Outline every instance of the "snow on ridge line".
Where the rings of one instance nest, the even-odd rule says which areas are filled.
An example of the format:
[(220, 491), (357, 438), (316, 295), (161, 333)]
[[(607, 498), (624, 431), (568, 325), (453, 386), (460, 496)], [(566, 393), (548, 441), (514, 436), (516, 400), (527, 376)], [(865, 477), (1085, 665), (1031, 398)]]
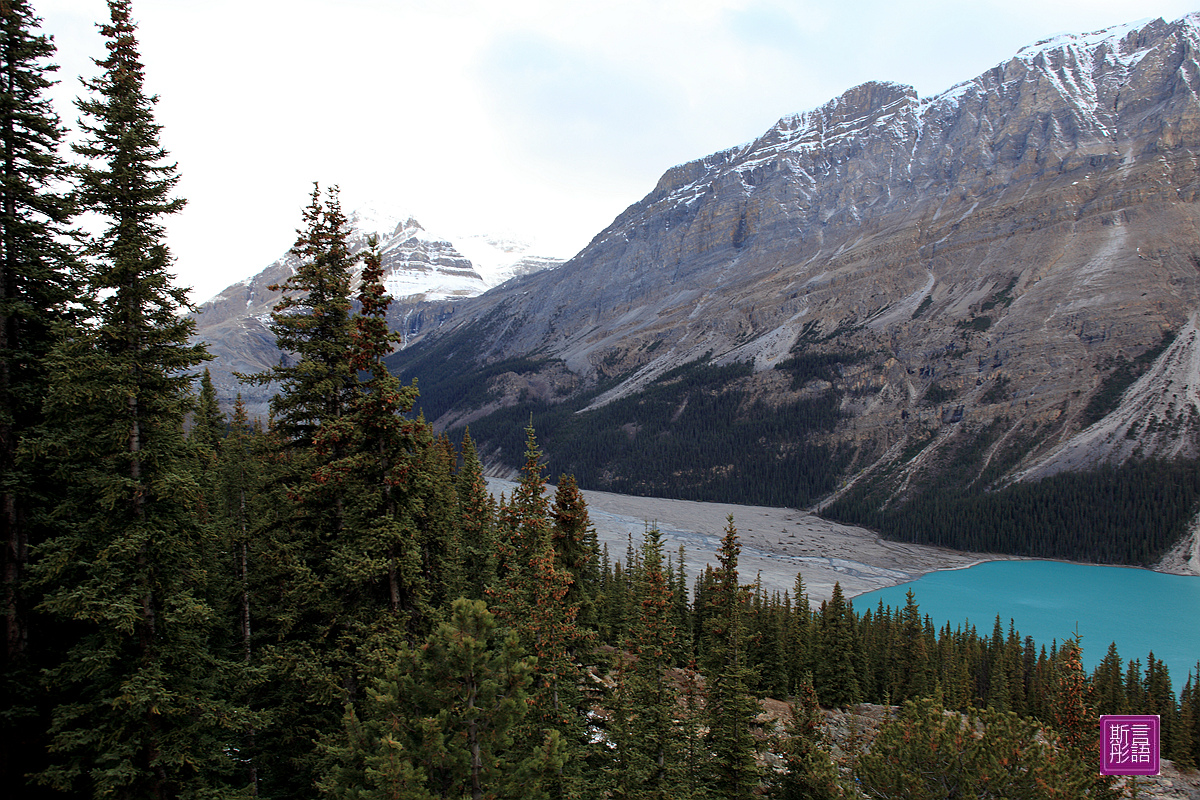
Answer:
[[(349, 211), (346, 216), (351, 252), (360, 254), (368, 236), (375, 234), (387, 269), (384, 280), (388, 293), (397, 298), (424, 295), (431, 300), (444, 300), (475, 296), (517, 275), (535, 271), (538, 267), (551, 268), (566, 260), (541, 251), (527, 239), (515, 233), (441, 236), (431, 232), (411, 214), (379, 210), (377, 206), (364, 206)], [(290, 250), (257, 273), (232, 284), (197, 306), (203, 306), (235, 299), (240, 303), (245, 292), (267, 272), (286, 267), (289, 274), (295, 274), (296, 257)], [(420, 264), (422, 251), (435, 254), (437, 261), (447, 255), (467, 262), (474, 274), (467, 276), (458, 268), (441, 269), (437, 263)], [(352, 277), (352, 287), (357, 288), (360, 269), (355, 267)], [(416, 247), (417, 255), (403, 252)]]
[[(1089, 49), (1093, 49), (1107, 42), (1119, 43), (1131, 33), (1140, 31), (1157, 20), (1150, 18), (1146, 18), (1136, 21), (1112, 26), (1095, 31), (1084, 33), (1061, 33), (1022, 48), (1016, 54), (1016, 58), (1034, 57), (1040, 53), (1060, 48), (1077, 45)], [(1193, 15), (1187, 15), (1176, 22), (1187, 22)]]
[[(1128, 35), (1142, 30), (1160, 19), (1145, 18), (1132, 22), (1119, 24), (1088, 33), (1067, 33), (1059, 34), (1021, 48), (1013, 58), (1031, 59), (1040, 53), (1072, 45), (1091, 49), (1109, 41), (1113, 42), (1116, 55), (1132, 67), (1149, 48), (1144, 48), (1123, 55), (1116, 45)], [(735, 154), (731, 161), (750, 153), (760, 141), (775, 131), (785, 133), (785, 127), (809, 118), (840, 100), (846, 92), (810, 110), (788, 114), (780, 118), (766, 133), (755, 138), (706, 156), (674, 165), (667, 172), (694, 164), (704, 164), (707, 172), (713, 165), (705, 163), (713, 158)], [(956, 101), (976, 85), (979, 75), (955, 84), (946, 90), (926, 98), (916, 97), (917, 103), (924, 106)], [(1200, 10), (1186, 15), (1170, 24), (1182, 23), (1200, 32)], [(869, 81), (847, 89), (847, 93), (870, 82), (883, 86), (913, 88), (893, 81)], [(994, 66), (1002, 66), (1013, 59), (1007, 59)], [(793, 136), (800, 134), (799, 126), (795, 126)]]

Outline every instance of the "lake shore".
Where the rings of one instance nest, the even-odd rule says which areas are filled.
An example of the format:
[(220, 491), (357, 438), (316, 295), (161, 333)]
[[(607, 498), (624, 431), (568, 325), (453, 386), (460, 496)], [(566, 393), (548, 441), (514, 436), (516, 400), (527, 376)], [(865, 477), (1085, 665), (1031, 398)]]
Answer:
[[(644, 497), (582, 490), (602, 548), (607, 545), (610, 559), (624, 561), (630, 541), (637, 548), (648, 523), (656, 525), (663, 534), (665, 553), (676, 560), (679, 547), (683, 544), (690, 583), (706, 564), (717, 565), (715, 555), (725, 531), (727, 516), (732, 515), (742, 546), (738, 572), (747, 584), (759, 576), (766, 591), (793, 592), (797, 573), (801, 576), (813, 607), (830, 598), (835, 582), (839, 583), (846, 598), (911, 581), (933, 571), (964, 569), (986, 561), (1022, 559), (1010, 555), (978, 553), (889, 541), (864, 528), (839, 524), (801, 510)], [(1183, 540), (1154, 567), (1157, 572), (1200, 576), (1200, 520)], [(489, 489), (495, 497), (512, 492), (513, 481), (488, 477)]]
[[(706, 564), (716, 565), (715, 553), (724, 534), (728, 515), (732, 515), (742, 546), (738, 569), (744, 583), (751, 583), (758, 575), (766, 592), (794, 592), (796, 573), (803, 577), (804, 589), (814, 607), (831, 596), (836, 581), (847, 598), (885, 587), (908, 582), (934, 570), (962, 569), (987, 561), (1014, 557), (951, 550), (946, 548), (891, 542), (866, 529), (839, 524), (801, 510), (641, 497), (583, 490), (601, 546), (607, 546), (610, 560), (624, 560), (630, 541), (637, 548), (648, 523), (656, 525), (663, 535), (665, 552), (677, 560), (678, 547), (683, 544), (690, 583)], [(512, 492), (513, 482), (489, 477), (489, 489), (495, 497)]]

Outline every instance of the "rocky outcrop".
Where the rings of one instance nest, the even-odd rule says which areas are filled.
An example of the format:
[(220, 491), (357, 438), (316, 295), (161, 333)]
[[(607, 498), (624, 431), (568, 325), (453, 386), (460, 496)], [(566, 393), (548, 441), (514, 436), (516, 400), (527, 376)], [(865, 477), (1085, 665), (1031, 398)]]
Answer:
[[(620, 215), (576, 257), (554, 272), (529, 276), (457, 306), (451, 318), (410, 341), (489, 325), (481, 363), (538, 353), (561, 359), (583, 386), (620, 379), (593, 407), (636, 393), (667, 370), (710, 352), (716, 362), (752, 361), (759, 398), (787, 394), (770, 369), (794, 352), (861, 351), (870, 355), (841, 370), (847, 419), (830, 438), (860, 447), (854, 471), (877, 469), (905, 451), (904, 442), (932, 440), (919, 459), (895, 467), (903, 473), (934, 461), (947, 426), (986, 426), (995, 421), (1032, 444), (1023, 468), (1031, 467), (1084, 428), (1083, 409), (1116, 360), (1134, 358), (1186, 324), (1200, 305), (1200, 99), (1200, 18), (1195, 16), (1042, 41), (985, 73), (930, 99), (895, 83), (865, 83), (815, 110), (782, 119), (757, 140), (668, 170), (651, 193)], [(1142, 455), (1196, 451), (1196, 399), (1176, 389), (1168, 436), (1135, 435)], [(1157, 387), (1183, 385), (1186, 360), (1179, 357), (1146, 379)], [(1085, 447), (1129, 455), (1098, 438)]]

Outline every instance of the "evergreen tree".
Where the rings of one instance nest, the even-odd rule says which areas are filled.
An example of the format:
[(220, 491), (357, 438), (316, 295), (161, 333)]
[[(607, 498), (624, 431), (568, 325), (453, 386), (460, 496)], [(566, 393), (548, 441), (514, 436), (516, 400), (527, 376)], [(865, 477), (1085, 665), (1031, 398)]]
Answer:
[(837, 769), (829, 754), (829, 743), (824, 732), (824, 721), (810, 677), (805, 675), (799, 683), (792, 709), (792, 719), (779, 743), (779, 748), (783, 754), (786, 770), (773, 781), (772, 796), (781, 800), (832, 800), (844, 796), (839, 785)]
[(66, 229), (73, 213), (72, 199), (61, 187), (69, 169), (57, 153), (64, 132), (46, 94), (56, 67), (48, 61), (56, 52), (52, 40), (38, 30), (40, 23), (27, 0), (12, 0), (0, 6), (0, 302), (0, 573), (3, 577), (5, 636), (0, 672), (0, 736), (7, 744), (0, 751), (0, 786), (23, 786), (25, 774), (45, 764), (45, 708), (38, 708), (38, 673), (49, 657), (49, 630), (31, 630), (38, 595), (29, 582), (30, 553), (47, 535), (42, 521), (57, 492), (42, 463), (30, 457), (31, 443), (45, 434), (44, 402), (51, 374), (46, 360), (61, 324), (70, 323), (69, 301), (78, 299), (78, 263)]
[(1097, 708), (1101, 714), (1128, 714), (1127, 708), (1122, 669), (1123, 663), (1119, 655), (1115, 642), (1111, 642), (1105, 656), (1098, 665), (1093, 675), (1092, 684), (1096, 699)]
[(1082, 669), (1079, 637), (1077, 635), (1065, 641), (1059, 650), (1055, 668), (1055, 683), (1053, 689), (1053, 725), (1060, 738), (1061, 744), (1070, 756), (1086, 767), (1091, 777), (1089, 791), (1089, 797), (1107, 798), (1120, 796), (1113, 777), (1099, 774), (1100, 742), (1096, 732), (1099, 727), (1099, 718), (1095, 708), (1094, 695)]
[(811, 681), (812, 667), (810, 653), (811, 625), (811, 610), (802, 575), (798, 572), (795, 579), (792, 598), (793, 603), (787, 625), (789, 642), (788, 658), (789, 664), (789, 684), (794, 691), (806, 676)]
[(856, 762), (855, 775), (865, 796), (873, 798), (905, 798), (909, 800), (935, 800), (972, 797), (981, 800), (1040, 800), (1047, 797), (1082, 799), (1093, 796), (1088, 789), (1092, 768), (1079, 761), (1073, 752), (1060, 750), (1033, 722), (1017, 718), (1015, 714), (990, 711), (981, 715), (948, 713), (932, 699), (906, 700), (898, 716), (883, 723), (869, 750)]
[(578, 690), (579, 670), (575, 658), (589, 638), (577, 626), (578, 604), (569, 604), (566, 599), (572, 579), (570, 573), (556, 565), (558, 558), (553, 545), (550, 509), (540, 465), (541, 454), (532, 424), (526, 428), (525, 464), (510, 500), (501, 507), (497, 588), (492, 592), (500, 619), (517, 630), (525, 647), (539, 659), (533, 695), (535, 713), (529, 721), (532, 737), (539, 738), (540, 731), (555, 735), (568, 749), (565, 765), (554, 788), (555, 797), (580, 790), (581, 749), (585, 744), (582, 710), (583, 700)]
[(573, 476), (564, 475), (559, 478), (551, 513), (554, 522), (552, 535), (558, 566), (570, 573), (571, 583), (566, 596), (566, 603), (579, 605), (581, 621), (590, 619), (594, 614), (593, 603), (597, 585), (598, 553), (597, 534), (589, 519), (586, 504)]
[(902, 700), (928, 696), (932, 687), (932, 682), (929, 672), (929, 655), (926, 645), (921, 617), (913, 594), (910, 589), (906, 594), (906, 603), (899, 620), (899, 650), (897, 667), (900, 679), (897, 692), (893, 694), (893, 700), (898, 703)]
[[(269, 677), (259, 693), (275, 718), (288, 724), (262, 727), (256, 736), (260, 748), (273, 757), (260, 765), (261, 792), (293, 797), (310, 791), (320, 766), (313, 742), (339, 728), (343, 704), (357, 699), (364, 658), (376, 647), (375, 632), (387, 639), (396, 632), (375, 615), (387, 615), (389, 601), (399, 593), (387, 583), (387, 572), (419, 579), (420, 571), (390, 560), (384, 540), (413, 540), (413, 525), (384, 510), (394, 494), (389, 471), (405, 469), (404, 443), (388, 440), (405, 421), (389, 416), (388, 408), (402, 407), (406, 397), (395, 387), (377, 383), (387, 378), (369, 367), (390, 344), (374, 322), (357, 323), (351, 316), (351, 271), (358, 259), (350, 254), (348, 226), (335, 188), (324, 197), (315, 185), (292, 254), (298, 259), (293, 275), (278, 288), (284, 293), (273, 311), (271, 328), (284, 355), (278, 367), (243, 379), (261, 384), (277, 383), (281, 390), (272, 398), (271, 476), (262, 493), (271, 499), (253, 530), (260, 550), (256, 628), (263, 644), (256, 655)], [(377, 280), (364, 283), (369, 318), (381, 317), (386, 304)], [(361, 389), (355, 358), (365, 366), (367, 390)], [(415, 592), (414, 605), (424, 600), (423, 592)], [(409, 553), (395, 554), (402, 563)]]
[(651, 526), (646, 532), (642, 547), (636, 634), (628, 640), (627, 647), (636, 660), (629, 680), (632, 705), (630, 736), (621, 744), (628, 752), (625, 766), (637, 787), (631, 796), (653, 800), (675, 797), (681, 733), (676, 723), (677, 693), (668, 676), (675, 639), (675, 628), (671, 621), (672, 598), (663, 571), (661, 532)]
[[(263, 677), (261, 664), (255, 657), (255, 620), (260, 617), (255, 605), (255, 584), (262, 571), (258, 566), (264, 559), (264, 537), (255, 535), (265, 518), (260, 505), (271, 496), (265, 489), (269, 482), (269, 471), (265, 463), (272, 448), (261, 429), (250, 425), (241, 394), (236, 397), (228, 432), (220, 448), (214, 521), (221, 556), (215, 561), (223, 567), (216, 589), (225, 593), (217, 607), (221, 618), (226, 620), (226, 644), (231, 660), (239, 665), (233, 683), (237, 702), (250, 710), (263, 706), (256, 690)], [(258, 715), (251, 713), (243, 723), (241, 757), (250, 794), (258, 796), (258, 762), (261, 756), (257, 747)]]
[[(211, 523), (218, 504), (219, 463), (221, 446), (225, 435), (226, 421), (224, 414), (220, 411), (214, 386), (207, 367), (199, 378), (200, 390), (190, 419), (191, 425), (187, 440), (192, 452), (194, 475), (200, 487), (201, 501), (199, 518), (202, 523)], [(221, 537), (206, 537), (209, 544), (217, 549), (207, 557), (219, 558), (223, 543), (218, 543)]]
[(403, 648), (384, 677), (374, 683), (361, 710), (348, 706), (346, 717), (347, 743), (331, 748), (335, 761), (321, 786), (326, 795), (367, 800), (389, 798), (503, 798), (536, 800), (551, 796), (548, 789), (564, 760), (556, 734), (530, 743), (517, 735), (530, 707), (527, 701), (535, 660), (521, 655), (516, 635), (499, 628), (483, 602), (460, 598), (451, 605), (449, 621), (440, 624), (419, 649)]
[(709, 682), (708, 705), (709, 728), (708, 743), (712, 753), (711, 769), (713, 789), (717, 796), (732, 799), (750, 797), (759, 780), (755, 756), (757, 749), (750, 727), (758, 711), (758, 704), (750, 692), (753, 675), (746, 661), (745, 622), (746, 597), (738, 578), (737, 566), (741, 547), (731, 514), (718, 553), (719, 567), (715, 574), (715, 582), (706, 601), (708, 605), (706, 616), (707, 632), (705, 672)]
[(482, 466), (468, 428), (464, 433), (461, 449), (462, 465), (456, 476), (455, 486), (459, 504), (458, 526), (462, 550), (465, 595), (473, 599), (485, 599), (487, 588), (494, 585), (496, 576), (496, 559), (495, 504), (487, 489)]
[(1157, 659), (1151, 651), (1148, 655), (1145, 679), (1146, 701), (1146, 710), (1140, 713), (1156, 714), (1160, 716), (1161, 749), (1165, 753), (1173, 752), (1177, 708), (1171, 686), (1169, 671), (1165, 663)]
[(303, 226), (291, 251), (298, 261), (294, 273), (283, 283), (268, 288), (284, 293), (273, 310), (270, 328), (284, 357), (281, 364), (263, 373), (242, 377), (258, 384), (278, 383), (281, 389), (272, 397), (271, 406), (276, 430), (291, 447), (312, 447), (318, 427), (339, 420), (349, 409), (358, 384), (349, 359), (354, 328), (351, 319), (351, 272), (357, 260), (350, 252), (348, 223), (342, 211), (336, 186), (322, 200), (319, 186), (314, 185), (310, 203), (303, 213)]
[(459, 508), (453, 471), (456, 459), (451, 442), (443, 435), (434, 435), (421, 418), (417, 424), (422, 431), (417, 435), (414, 492), (414, 508), (418, 534), (417, 540), (421, 557), (421, 572), (427, 585), (432, 606), (436, 608), (463, 594), (466, 578), (463, 547), (458, 522)]
[(206, 597), (206, 547), (195, 515), (200, 491), (190, 474), (182, 423), (190, 402), (191, 370), (207, 357), (203, 346), (188, 344), (194, 324), (179, 312), (189, 309), (184, 290), (172, 286), (161, 218), (180, 209), (183, 201), (170, 196), (178, 179), (158, 142), (159, 126), (153, 121), (153, 99), (143, 93), (143, 73), (127, 0), (110, 0), (110, 23), (100, 27), (108, 50), (101, 76), (85, 85), (94, 95), (78, 102), (85, 139), (73, 147), (87, 162), (79, 168), (82, 205), (108, 222), (87, 250), (92, 260), (88, 295), (95, 303), (95, 316), (73, 332), (51, 357), (54, 377), (48, 396), (65, 489), (57, 514), (62, 528), (48, 544), (39, 568), (47, 593), (45, 607), (79, 631), (65, 659), (49, 673), (57, 699), (52, 729), (55, 764), (41, 773), (41, 780), (61, 790), (110, 797), (168, 797), (216, 788), (232, 768), (227, 742), (241, 710), (230, 706), (219, 678), (226, 674), (209, 645), (214, 622)]
[(1194, 692), (1189, 674), (1188, 679), (1180, 693), (1180, 699), (1177, 718), (1170, 750), (1166, 753), (1180, 769), (1195, 769), (1196, 761), (1194, 753), (1195, 745), (1193, 734), (1196, 723), (1196, 714)]
[(687, 578), (685, 546), (681, 544), (678, 551), (675, 578), (673, 586), (672, 621), (676, 631), (676, 651), (674, 655), (675, 663), (681, 667), (689, 663), (694, 655), (693, 623)]
[(192, 422), (189, 440), (199, 447), (208, 451), (214, 459), (217, 455), (222, 441), (225, 435), (226, 420), (219, 407), (215, 388), (212, 382), (210, 371), (205, 367), (200, 379), (200, 389), (195, 410), (192, 415)]
[[(1180, 694), (1179, 711), (1179, 724), (1175, 741), (1175, 747), (1171, 755), (1172, 760), (1181, 768), (1195, 769), (1200, 760), (1198, 753), (1200, 742), (1197, 735), (1198, 716), (1196, 690), (1196, 677), (1190, 673)], [(1200, 675), (1199, 669), (1196, 675)]]
[(839, 582), (835, 582), (830, 602), (822, 604), (818, 620), (814, 681), (817, 694), (823, 703), (834, 706), (844, 706), (859, 702), (862, 697), (857, 654), (858, 650), (854, 614), (852, 609), (845, 599)]

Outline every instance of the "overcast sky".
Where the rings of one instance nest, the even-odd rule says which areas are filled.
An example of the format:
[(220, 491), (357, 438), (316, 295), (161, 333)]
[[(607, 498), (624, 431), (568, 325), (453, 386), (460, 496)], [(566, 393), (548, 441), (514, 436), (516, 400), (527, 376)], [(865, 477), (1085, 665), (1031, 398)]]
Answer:
[[(167, 224), (178, 277), (198, 303), (266, 266), (290, 247), (314, 182), (340, 186), (345, 208), (367, 205), (411, 213), (431, 232), (511, 232), (537, 241), (543, 254), (571, 256), (626, 207), (649, 193), (667, 168), (755, 138), (784, 115), (811, 109), (865, 80), (909, 83), (924, 97), (939, 93), (1011, 57), (1021, 47), (1063, 32), (1085, 32), (1145, 18), (1173, 20), (1200, 8), (1200, 0), (992, 0), (911, 2), (886, 0), (132, 0), (148, 91), (159, 95), (156, 117), (181, 176), (179, 191), (189, 205)], [(108, 18), (105, 0), (32, 0), (45, 30), (56, 38), (60, 68), (54, 100), (65, 123), (74, 123), (80, 75), (95, 73), (91, 60), (104, 52), (95, 24)]]

